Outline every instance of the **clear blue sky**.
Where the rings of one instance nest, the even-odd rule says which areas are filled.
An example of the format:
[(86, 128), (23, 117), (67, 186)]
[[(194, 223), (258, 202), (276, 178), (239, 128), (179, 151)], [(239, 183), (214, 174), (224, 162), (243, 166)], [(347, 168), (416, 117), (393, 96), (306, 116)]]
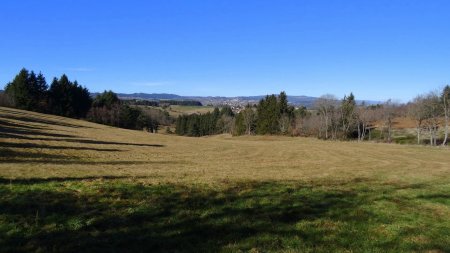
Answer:
[(92, 91), (111, 89), (117, 92), (173, 93), (183, 95), (261, 95), (285, 90), (288, 94), (318, 96), (329, 92), (340, 97), (352, 91), (360, 99), (378, 99), (396, 98), (406, 102), (417, 94), (441, 87), (450, 82), (450, 0), (380, 0), (364, 1), (336, 0), (252, 1), (198, 0), (181, 1), (163, 0), (158, 1), (28, 0), (2, 0), (0, 6), (0, 84), (6, 84), (23, 67), (44, 73), (48, 79), (66, 73), (71, 80), (76, 79)]

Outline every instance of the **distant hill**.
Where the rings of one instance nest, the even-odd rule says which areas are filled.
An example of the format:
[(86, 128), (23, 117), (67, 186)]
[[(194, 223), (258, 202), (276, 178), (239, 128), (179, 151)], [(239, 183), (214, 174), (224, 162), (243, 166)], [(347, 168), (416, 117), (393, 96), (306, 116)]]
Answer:
[[(129, 94), (121, 93), (117, 93), (118, 97), (122, 99), (134, 99), (153, 100), (181, 100), (185, 99), (181, 96), (173, 94), (161, 93), (150, 93), (152, 94), (144, 93), (133, 93)], [(90, 93), (94, 97), (96, 96), (100, 93)]]
[[(244, 105), (248, 103), (255, 104), (265, 97), (265, 95), (253, 96), (238, 96), (234, 97), (216, 96), (182, 96), (174, 94), (162, 93), (133, 93), (129, 94), (123, 93), (119, 93), (117, 94), (120, 99), (131, 99), (154, 100), (191, 100), (200, 102), (204, 105), (225, 105), (223, 104), (234, 105), (239, 104)], [(313, 107), (314, 103), (317, 99), (317, 97), (303, 96), (288, 96), (288, 100), (291, 105), (298, 106), (304, 106), (308, 108)], [(363, 101), (367, 104), (375, 104), (380, 103), (379, 101)], [(92, 93), (92, 96), (95, 96), (99, 93)], [(360, 103), (363, 102), (359, 100), (356, 102)]]

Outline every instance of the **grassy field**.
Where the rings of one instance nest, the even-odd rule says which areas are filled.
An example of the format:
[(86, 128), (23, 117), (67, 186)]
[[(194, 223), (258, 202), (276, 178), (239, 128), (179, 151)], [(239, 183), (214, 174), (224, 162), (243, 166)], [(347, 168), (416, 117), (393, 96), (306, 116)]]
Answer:
[(212, 106), (185, 106), (175, 105), (171, 105), (170, 107), (165, 110), (173, 117), (177, 117), (180, 115), (187, 114), (189, 114), (187, 115), (196, 113), (199, 114), (203, 114), (208, 112), (212, 112), (214, 109), (214, 107)]
[(271, 137), (267, 136), (233, 137), (226, 135), (203, 138), (192, 138), (148, 133), (121, 129), (53, 116), (4, 108), (0, 108), (0, 252), (87, 252), (110, 251), (167, 252), (381, 252), (450, 252), (450, 149), (405, 145), (322, 141), (310, 138)]

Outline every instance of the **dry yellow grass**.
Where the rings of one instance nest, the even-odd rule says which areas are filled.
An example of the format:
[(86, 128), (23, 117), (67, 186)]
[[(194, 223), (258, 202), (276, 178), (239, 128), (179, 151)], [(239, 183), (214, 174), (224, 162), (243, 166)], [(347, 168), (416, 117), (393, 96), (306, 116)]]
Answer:
[(322, 141), (311, 138), (297, 138), (270, 136), (254, 136), (232, 137), (228, 135), (194, 138), (155, 134), (115, 128), (72, 119), (5, 108), (0, 108), (0, 219), (0, 248), (5, 251), (60, 252), (107, 249), (112, 251), (185, 252), (242, 252), (246, 251), (281, 252), (449, 252), (449, 229), (450, 149), (388, 144)]
[(215, 108), (211, 106), (185, 106), (175, 105), (171, 105), (170, 107), (165, 110), (172, 116), (177, 117), (181, 115), (200, 114), (204, 114), (208, 112), (212, 112)]
[(311, 138), (299, 138), (262, 136), (234, 137), (223, 135), (213, 137), (195, 138), (163, 135), (115, 128), (72, 119), (6, 108), (0, 108), (1, 137), (0, 176), (10, 178), (112, 176), (129, 177), (139, 180), (155, 182), (173, 182), (214, 183), (241, 180), (313, 180), (348, 181), (360, 178), (378, 180), (389, 182), (411, 182), (450, 178), (450, 149), (415, 146), (367, 143), (322, 141)]

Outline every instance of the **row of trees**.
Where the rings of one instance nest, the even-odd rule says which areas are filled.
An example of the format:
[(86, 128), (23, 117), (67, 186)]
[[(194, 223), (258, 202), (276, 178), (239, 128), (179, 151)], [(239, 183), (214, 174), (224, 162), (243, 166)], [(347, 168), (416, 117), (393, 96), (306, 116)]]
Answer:
[(235, 135), (252, 134), (254, 133), (263, 135), (268, 134), (287, 134), (295, 117), (294, 114), (294, 108), (287, 103), (287, 95), (282, 91), (279, 96), (271, 95), (261, 100), (257, 106), (247, 105), (244, 110), (236, 114), (232, 111), (230, 107), (224, 107), (220, 110), (216, 107), (213, 112), (200, 115), (196, 114), (190, 115), (183, 115), (179, 116), (176, 122), (176, 134), (191, 136), (200, 136), (224, 133), (231, 133)]
[(113, 126), (131, 129), (145, 129), (151, 132), (156, 132), (159, 126), (158, 117), (162, 118), (169, 115), (162, 115), (143, 110), (136, 106), (131, 106), (120, 101), (116, 94), (111, 91), (106, 91), (92, 99), (87, 88), (81, 86), (75, 81), (70, 81), (66, 75), (62, 75), (59, 79), (54, 78), (49, 87), (42, 72), (37, 75), (32, 71), (22, 69), (15, 77), (12, 81), (5, 86), (5, 91), (0, 98), (0, 105), (5, 106), (9, 106), (21, 109), (53, 114), (67, 117), (80, 118), (85, 118), (94, 122)]
[[(416, 122), (417, 143), (422, 143), (421, 134), (427, 132), (430, 145), (437, 145), (441, 141), (443, 146), (447, 144), (450, 113), (450, 87), (446, 86), (441, 92), (433, 92), (418, 96), (412, 101), (407, 104), (397, 104), (390, 100), (376, 105), (367, 105), (363, 103), (357, 103), (355, 97), (352, 93), (340, 99), (332, 95), (324, 95), (317, 99), (313, 108), (308, 111), (305, 107), (295, 108), (287, 104), (287, 95), (282, 91), (278, 96), (273, 95), (267, 96), (256, 105), (248, 105), (238, 113), (220, 114), (217, 108), (213, 113), (202, 115), (179, 116), (176, 133), (181, 135), (198, 136), (228, 132), (237, 135), (247, 135), (256, 134), (260, 135), (273, 134), (280, 134), (298, 136), (315, 136), (320, 139), (343, 140), (353, 139), (360, 141), (376, 139), (388, 142), (394, 141), (393, 128), (395, 123), (394, 119), (410, 117)], [(443, 139), (439, 139), (439, 132), (442, 128), (444, 133)]]
[(121, 101), (113, 91), (106, 91), (96, 96), (93, 102), (91, 109), (87, 115), (87, 119), (90, 121), (102, 124), (129, 129), (143, 129), (152, 132), (157, 132), (160, 123), (140, 108), (129, 106)]
[(32, 71), (30, 72), (23, 68), (15, 77), (12, 82), (8, 83), (5, 88), (5, 94), (10, 105), (20, 109), (49, 113), (63, 116), (80, 118), (85, 117), (90, 108), (92, 101), (89, 92), (86, 88), (79, 85), (77, 81), (71, 82), (66, 75), (62, 75), (59, 79), (54, 78), (49, 87), (42, 73), (36, 74)]
[(255, 106), (248, 105), (240, 112), (236, 116), (233, 131), (234, 135), (253, 134), (253, 133), (262, 135), (271, 134), (287, 134), (292, 128), (292, 124), (295, 119), (295, 110), (293, 106), (288, 105), (287, 96), (285, 92), (281, 92), (279, 96), (273, 95), (267, 96), (263, 99)]
[(442, 145), (447, 145), (449, 130), (450, 102), (450, 86), (446, 85), (441, 92), (432, 92), (415, 97), (407, 106), (408, 110), (408, 114), (415, 122), (417, 138), (417, 144), (421, 143), (421, 136), (424, 131), (428, 131), (429, 140), (430, 144), (436, 146), (438, 143), (439, 136), (438, 132), (440, 128), (444, 128), (444, 136), (442, 141)]
[(234, 114), (230, 107), (224, 107), (220, 110), (216, 107), (213, 112), (209, 112), (205, 114), (180, 115), (176, 121), (176, 129), (175, 133), (179, 135), (192, 136), (200, 136), (217, 134), (224, 133), (231, 133), (233, 125)]

